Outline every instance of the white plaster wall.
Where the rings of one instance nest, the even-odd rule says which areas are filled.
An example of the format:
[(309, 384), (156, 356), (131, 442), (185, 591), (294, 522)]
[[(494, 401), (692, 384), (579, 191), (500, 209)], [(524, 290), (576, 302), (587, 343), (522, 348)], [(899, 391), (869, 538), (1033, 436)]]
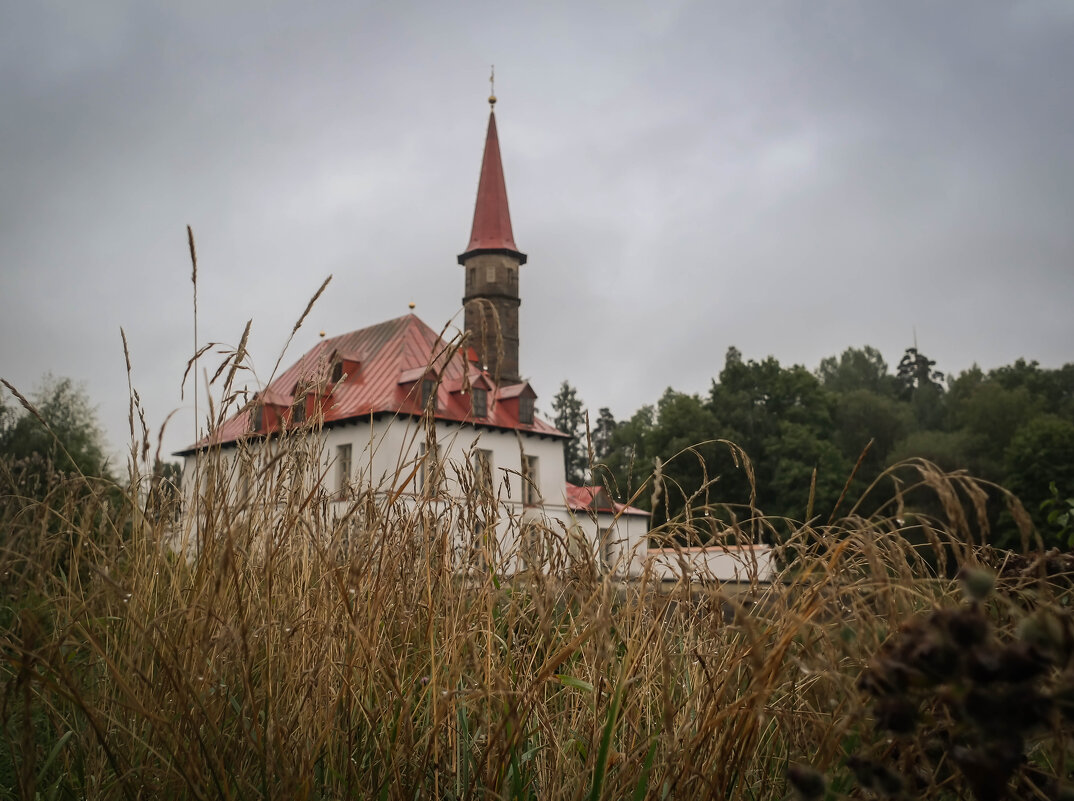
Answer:
[(649, 549), (647, 559), (653, 578), (661, 580), (717, 580), (727, 582), (771, 581), (777, 572), (772, 547), (764, 545), (748, 546), (708, 546), (702, 547)]
[[(578, 527), (592, 547), (591, 553), (607, 571), (618, 577), (638, 577), (643, 572), (646, 558), (649, 524), (649, 517), (637, 515), (622, 515), (617, 518), (611, 513), (572, 512), (573, 524)], [(606, 536), (601, 540), (600, 530), (607, 530)]]
[[(753, 578), (769, 582), (777, 571), (769, 546), (648, 549), (648, 518), (644, 516), (576, 513), (568, 509), (564, 498), (565, 478), (561, 440), (439, 422), (434, 427), (439, 455), (443, 464), (442, 489), (451, 498), (463, 497), (458, 473), (465, 470), (475, 447), (491, 451), (495, 504), (493, 525), (499, 554), (504, 558), (498, 568), (508, 575), (525, 567), (519, 558), (521, 533), (525, 520), (537, 519), (561, 535), (560, 542), (583, 543), (591, 556), (617, 576), (637, 578), (648, 568), (657, 580), (710, 580), (746, 582)], [(353, 496), (337, 497), (337, 446), (351, 444), (351, 485), (356, 492), (371, 486), (378, 494), (397, 494), (405, 501), (416, 504), (422, 499), (420, 473), (414, 470), (427, 434), (421, 421), (410, 417), (386, 418), (325, 428), (318, 443), (309, 444), (309, 483), (319, 475), (322, 488), (341, 512)], [(225, 486), (229, 502), (238, 502), (241, 491), (240, 449), (232, 446), (202, 459), (202, 472), (219, 477), (218, 486)], [(538, 457), (542, 505), (537, 509), (522, 506), (522, 454)], [(278, 439), (244, 442), (255, 463), (265, 464), (282, 448)], [(189, 505), (194, 491), (194, 456), (184, 459), (183, 491)], [(465, 520), (454, 521), (457, 550), (475, 539)], [(424, 501), (428, 511), (437, 514), (459, 514), (454, 505)], [(611, 529), (604, 543), (599, 542), (599, 529)]]
[[(565, 479), (561, 440), (439, 422), (434, 425), (439, 456), (444, 466), (441, 489), (453, 499), (463, 497), (458, 473), (466, 471), (475, 447), (491, 451), (495, 504), (493, 525), (499, 553), (504, 559), (497, 568), (508, 574), (526, 567), (518, 557), (524, 520), (538, 518), (553, 531), (562, 533), (561, 542), (582, 543), (598, 564), (607, 564), (614, 576), (638, 577), (649, 567), (655, 579), (676, 580), (686, 574), (690, 580), (713, 578), (722, 581), (770, 580), (776, 571), (771, 551), (768, 547), (660, 549), (648, 549), (648, 518), (642, 516), (576, 513), (567, 508), (564, 496)], [(330, 498), (337, 498), (337, 447), (351, 444), (351, 484), (355, 491), (370, 487), (383, 495), (399, 493), (401, 500), (416, 504), (422, 499), (420, 473), (414, 469), (427, 435), (421, 421), (409, 417), (385, 418), (336, 426), (323, 430), (319, 444), (309, 443), (309, 483), (321, 476), (320, 485)], [(202, 471), (221, 475), (230, 502), (238, 502), (241, 492), (240, 449), (230, 446), (202, 463)], [(540, 508), (525, 508), (522, 503), (522, 454), (537, 456), (542, 500)], [(282, 447), (277, 439), (244, 443), (256, 462), (264, 464)], [(471, 523), (461, 520), (451, 522), (457, 531), (456, 547), (460, 550), (476, 536)], [(189, 504), (194, 488), (194, 457), (184, 459), (183, 490)], [(460, 514), (451, 504), (425, 503), (433, 514)], [(353, 495), (331, 502), (342, 512)], [(598, 530), (611, 529), (604, 543), (599, 542)]]
[[(518, 557), (523, 520), (534, 517), (553, 523), (565, 524), (570, 519), (562, 496), (565, 478), (561, 440), (507, 431), (439, 422), (435, 424), (436, 449), (442, 467), (440, 490), (451, 498), (462, 499), (464, 494), (462, 475), (472, 479), (471, 465), (477, 449), (490, 451), (495, 508), (491, 512), (499, 557), (507, 557), (497, 568), (506, 573), (513, 573), (525, 567)], [(422, 500), (421, 470), (416, 469), (423, 446), (429, 448), (425, 426), (419, 419), (399, 417), (381, 419), (372, 424), (336, 426), (326, 432), (324, 462), (329, 477), (335, 479), (333, 466), (338, 445), (352, 444), (352, 473), (355, 487), (371, 486), (380, 493), (400, 493), (400, 497), (416, 503)], [(522, 458), (524, 454), (538, 458), (538, 485), (542, 500), (539, 509), (529, 509), (523, 505)], [(467, 521), (456, 521), (456, 546), (458, 550), (473, 542), (476, 532), (464, 529)], [(446, 508), (443, 513), (458, 512)]]
[[(492, 451), (491, 464), (496, 508), (492, 511), (499, 553), (509, 556), (500, 567), (506, 574), (524, 568), (516, 554), (519, 549), (519, 537), (524, 519), (540, 519), (565, 535), (572, 521), (563, 498), (565, 478), (561, 439), (436, 421), (435, 434), (438, 457), (443, 466), (440, 488), (448, 496), (459, 500), (464, 495), (459, 473), (466, 473), (476, 448)], [(423, 444), (428, 448), (426, 427), (421, 420), (409, 417), (382, 417), (377, 419), (337, 425), (323, 430), (319, 439), (308, 444), (306, 489), (319, 482), (332, 507), (342, 513), (360, 490), (371, 488), (380, 495), (413, 504), (422, 503), (434, 514), (457, 514), (450, 504), (438, 504), (423, 499), (421, 473), (417, 467)], [(201, 457), (201, 473), (219, 474), (230, 504), (241, 499), (240, 447), (252, 455), (254, 463), (265, 464), (283, 447), (278, 439), (250, 440), (239, 447), (230, 446)], [(537, 456), (541, 506), (531, 509), (522, 505), (522, 455)], [(340, 493), (338, 466), (339, 446), (351, 445), (350, 492)], [(183, 487), (188, 509), (192, 508), (195, 457), (191, 455), (184, 459)], [(457, 546), (473, 539), (473, 532), (463, 531), (463, 521), (458, 522)], [(271, 498), (258, 498), (263, 502), (272, 502)]]

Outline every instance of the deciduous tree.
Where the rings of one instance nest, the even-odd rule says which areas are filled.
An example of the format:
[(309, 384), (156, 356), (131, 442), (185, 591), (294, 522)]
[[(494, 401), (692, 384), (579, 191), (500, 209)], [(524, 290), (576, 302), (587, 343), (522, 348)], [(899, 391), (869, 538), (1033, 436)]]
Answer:
[(572, 437), (564, 446), (564, 460), (567, 481), (583, 485), (588, 465), (588, 455), (585, 408), (574, 387), (568, 381), (563, 381), (552, 403), (554, 426)]
[(895, 387), (895, 378), (889, 374), (888, 365), (878, 350), (868, 345), (861, 348), (848, 348), (837, 358), (833, 356), (822, 359), (816, 374), (826, 389), (838, 393), (846, 393), (858, 390), (866, 390), (882, 395), (894, 394)]
[[(1005, 455), (1007, 487), (1019, 496), (1034, 519), (1043, 536), (1050, 530), (1044, 525), (1046, 516), (1040, 505), (1051, 497), (1050, 484), (1055, 483), (1060, 498), (1074, 496), (1074, 423), (1055, 415), (1042, 414), (1025, 423), (1012, 438)], [(1066, 543), (1050, 543), (1066, 549)]]
[(55, 378), (48, 374), (30, 400), (37, 414), (24, 409), (16, 410), (12, 403), (0, 417), (0, 455), (12, 462), (28, 460), (39, 462), (42, 468), (65, 474), (75, 473), (90, 476), (109, 476), (103, 436), (97, 420), (96, 410), (83, 387), (68, 378)]

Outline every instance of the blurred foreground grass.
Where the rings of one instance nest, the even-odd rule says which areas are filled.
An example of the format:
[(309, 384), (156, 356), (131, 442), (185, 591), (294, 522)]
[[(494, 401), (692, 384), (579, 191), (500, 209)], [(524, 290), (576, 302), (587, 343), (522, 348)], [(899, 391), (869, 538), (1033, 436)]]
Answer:
[[(504, 577), (497, 567), (506, 559), (479, 534), (489, 499), (421, 501), (374, 493), (359, 494), (341, 515), (292, 473), (301, 462), (284, 455), (260, 470), (253, 498), (275, 497), (274, 505), (225, 503), (225, 475), (208, 484), (198, 509), (200, 556), (179, 555), (176, 539), (192, 538), (191, 514), (177, 523), (156, 494), (60, 475), (29, 494), (17, 465), (0, 465), (0, 798), (538, 798), (542, 799), (866, 797), (947, 798), (1058, 797), (1071, 770), (1072, 648), (1069, 572), (1059, 556), (1009, 558), (982, 545), (973, 521), (973, 482), (918, 463), (909, 467), (947, 510), (943, 520), (899, 514), (799, 525), (738, 509), (738, 525), (783, 531), (781, 580), (744, 588), (616, 582), (550, 530), (553, 572)], [(973, 705), (1038, 710), (982, 723)], [(451, 556), (460, 530), (474, 567), (462, 574)], [(960, 565), (977, 584), (969, 597), (953, 574)]]

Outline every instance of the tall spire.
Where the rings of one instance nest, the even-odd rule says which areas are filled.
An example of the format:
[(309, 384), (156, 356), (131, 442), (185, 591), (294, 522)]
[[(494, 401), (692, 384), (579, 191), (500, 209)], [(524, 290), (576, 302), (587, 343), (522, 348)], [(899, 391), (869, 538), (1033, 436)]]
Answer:
[[(471, 235), (467, 250), (457, 258), (465, 273), (464, 310), (464, 330), (481, 363), (499, 384), (512, 384), (521, 381), (519, 366), (519, 268), (528, 258), (518, 250), (513, 237), (494, 112), (490, 112)], [(493, 107), (496, 99), (493, 93), (488, 100)]]
[[(495, 115), (493, 109), (490, 114), (470, 240), (465, 252), (458, 257), (460, 264), (476, 252), (493, 252), (506, 253), (518, 257), (520, 265), (526, 262), (527, 256), (520, 252), (514, 240), (499, 146)], [(495, 95), (489, 98), (490, 105), (495, 104)]]

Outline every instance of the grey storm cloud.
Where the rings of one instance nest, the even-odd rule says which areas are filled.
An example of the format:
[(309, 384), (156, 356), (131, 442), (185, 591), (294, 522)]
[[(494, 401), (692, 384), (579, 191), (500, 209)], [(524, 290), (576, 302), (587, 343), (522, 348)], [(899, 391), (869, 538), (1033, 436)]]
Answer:
[(128, 435), (121, 325), (130, 340), (134, 377), (154, 429), (176, 407), (164, 450), (184, 446), (193, 436), (190, 385), (180, 400), (179, 381), (193, 348), (190, 269), (184, 226), (192, 224), (199, 244), (199, 339), (236, 343), (247, 318), (253, 321), (251, 385), (264, 380), (308, 298), (329, 272), (335, 277), (293, 345), (295, 357), (324, 331), (339, 333), (405, 313), (409, 301), (436, 328), (458, 313), (463, 279), (454, 259), (467, 240), (486, 120), (489, 64), (496, 63), (499, 127), (516, 240), (530, 258), (522, 277), (522, 367), (547, 402), (563, 378), (575, 383), (588, 403), (625, 417), (669, 387), (703, 392), (721, 367), (726, 348), (810, 366), (850, 345), (873, 344), (893, 363), (914, 340), (948, 372), (1031, 357), (1054, 366), (1071, 360), (1074, 232), (1074, 109), (1067, 84), (1074, 71), (1074, 7), (1065, 2), (549, 3), (527, 8), (494, 3), (296, 4), (125, 3), (8, 5), (0, 14), (0, 375), (27, 389), (47, 370), (86, 382), (117, 453)]

